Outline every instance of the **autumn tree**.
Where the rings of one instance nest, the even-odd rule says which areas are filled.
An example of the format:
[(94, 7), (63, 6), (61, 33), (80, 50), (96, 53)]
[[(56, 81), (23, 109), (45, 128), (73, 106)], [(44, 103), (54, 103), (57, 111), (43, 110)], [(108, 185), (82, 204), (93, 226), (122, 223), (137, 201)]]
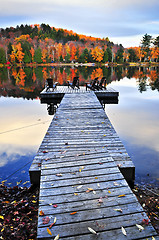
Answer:
[(92, 48), (91, 54), (94, 60), (98, 62), (101, 62), (103, 60), (104, 52), (101, 48), (97, 46), (97, 48), (96, 46), (93, 50)]

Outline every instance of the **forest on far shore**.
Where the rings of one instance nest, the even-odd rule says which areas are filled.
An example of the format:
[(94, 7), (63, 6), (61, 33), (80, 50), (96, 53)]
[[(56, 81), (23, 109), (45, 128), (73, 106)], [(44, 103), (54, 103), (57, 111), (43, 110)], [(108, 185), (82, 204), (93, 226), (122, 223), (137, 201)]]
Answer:
[(70, 30), (59, 28), (51, 27), (47, 24), (42, 23), (41, 25), (37, 24), (31, 25), (23, 25), (15, 27), (10, 27), (5, 29), (1, 28), (0, 31), (0, 63), (2, 67), (5, 63), (14, 65), (19, 64), (30, 64), (37, 63), (35, 64), (58, 63), (104, 63), (102, 64), (111, 63), (129, 63), (133, 62), (136, 63), (145, 62), (152, 63), (150, 62), (159, 63), (159, 36), (154, 38), (146, 33), (141, 39), (141, 43), (139, 47), (124, 48), (121, 44), (115, 44), (110, 41), (108, 37), (103, 38), (99, 38), (78, 34)]

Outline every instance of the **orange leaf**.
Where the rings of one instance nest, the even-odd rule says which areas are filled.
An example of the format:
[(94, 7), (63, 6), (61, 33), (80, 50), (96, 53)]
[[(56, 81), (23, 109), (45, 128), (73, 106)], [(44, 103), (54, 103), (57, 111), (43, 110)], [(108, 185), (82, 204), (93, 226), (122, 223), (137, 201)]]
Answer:
[(44, 216), (45, 215), (43, 211), (41, 210), (39, 214), (40, 216)]
[(70, 213), (70, 215), (73, 215), (77, 213), (78, 212), (74, 212)]
[(47, 231), (49, 235), (52, 235), (51, 230), (50, 232), (49, 228), (47, 228)]

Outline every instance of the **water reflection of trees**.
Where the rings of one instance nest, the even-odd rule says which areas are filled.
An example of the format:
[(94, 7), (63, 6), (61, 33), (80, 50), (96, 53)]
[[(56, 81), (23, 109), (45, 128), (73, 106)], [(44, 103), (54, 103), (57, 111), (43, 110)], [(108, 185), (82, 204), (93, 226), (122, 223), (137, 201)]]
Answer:
[(159, 92), (159, 69), (154, 67), (149, 68), (145, 67), (139, 67), (141, 68), (133, 67), (115, 67), (117, 68), (109, 67), (80, 67), (76, 68), (70, 67), (46, 67), (40, 66), (42, 67), (32, 68), (28, 67), (24, 68), (21, 67), (17, 68), (0, 68), (0, 95), (3, 96), (24, 97), (22, 98), (32, 99), (38, 97), (40, 92), (44, 88), (45, 84), (45, 80), (49, 77), (53, 78), (55, 82), (57, 82), (61, 85), (66, 85), (68, 80), (72, 81), (74, 76), (79, 76), (80, 85), (85, 85), (85, 83), (96, 77), (101, 78), (105, 76), (107, 80), (107, 85), (113, 81), (119, 81), (125, 77), (130, 79), (135, 78), (138, 85), (138, 88), (140, 92), (146, 91), (147, 87), (149, 87), (153, 90), (157, 89)]

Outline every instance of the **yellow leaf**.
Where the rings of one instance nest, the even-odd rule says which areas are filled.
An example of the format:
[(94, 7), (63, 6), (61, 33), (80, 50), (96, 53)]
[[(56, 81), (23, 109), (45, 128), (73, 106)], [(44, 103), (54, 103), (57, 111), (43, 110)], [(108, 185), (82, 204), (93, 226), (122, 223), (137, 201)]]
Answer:
[(54, 240), (58, 240), (59, 238), (59, 233), (54, 239)]
[(121, 194), (123, 195), (119, 195), (118, 197), (125, 197), (125, 194)]
[(98, 177), (95, 177), (95, 179), (98, 179)]
[(79, 169), (79, 173), (80, 172), (83, 170)]
[(34, 201), (33, 199), (32, 203), (36, 203), (35, 199)]
[(4, 219), (4, 217), (2, 216), (0, 216), (0, 219)]
[(54, 225), (56, 222), (56, 216), (54, 219)]
[(4, 230), (4, 228), (2, 228), (1, 231), (2, 233)]
[(108, 189), (108, 193), (111, 193), (110, 189), (109, 191)]
[(52, 235), (51, 230), (50, 232), (49, 228), (47, 228), (47, 231), (49, 235)]
[(75, 196), (79, 195), (77, 194), (79, 193), (74, 193)]

